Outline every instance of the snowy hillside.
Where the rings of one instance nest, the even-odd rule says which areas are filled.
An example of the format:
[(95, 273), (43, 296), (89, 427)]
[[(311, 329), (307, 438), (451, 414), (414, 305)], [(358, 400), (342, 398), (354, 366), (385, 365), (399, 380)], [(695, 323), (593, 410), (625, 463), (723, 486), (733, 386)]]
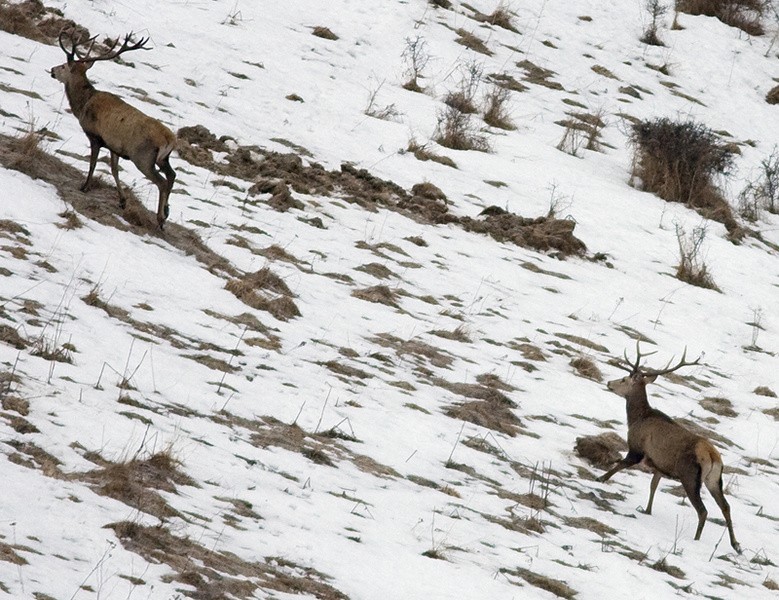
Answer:
[[(779, 215), (762, 210), (738, 244), (722, 224), (631, 185), (630, 123), (660, 117), (700, 121), (737, 149), (734, 174), (719, 182), (732, 205), (777, 143), (779, 108), (765, 101), (779, 77), (774, 31), (752, 37), (711, 17), (667, 13), (658, 32), (665, 47), (640, 42), (649, 20), (643, 1), (558, 0), (433, 2), (425, 0), (269, 2), (46, 0), (47, 14), (33, 0), (0, 2), (0, 116), (0, 473), (6, 489), (0, 501), (0, 590), (9, 597), (42, 600), (148, 598), (469, 599), (667, 597), (770, 598), (778, 594), (779, 380)], [(68, 18), (103, 39), (132, 32), (150, 38), (151, 51), (134, 51), (88, 71), (95, 87), (115, 93), (180, 134), (170, 214), (164, 233), (156, 228), (157, 189), (127, 160), (119, 177), (136, 195), (122, 212), (104, 150), (97, 171), (103, 183), (87, 194), (78, 191), (88, 166), (89, 144), (50, 69), (66, 60), (59, 46), (10, 33), (10, 7), (19, 5), (50, 36)], [(613, 360), (635, 353), (637, 338), (655, 368), (682, 354), (702, 360), (650, 387), (650, 403), (708, 436), (724, 456), (726, 491), (742, 553), (731, 550), (718, 506), (704, 491), (709, 518), (700, 541), (693, 540), (698, 518), (676, 482), (662, 480), (651, 516), (643, 513), (651, 476), (639, 467), (597, 483), (606, 466), (588, 461), (577, 439), (607, 434), (613, 460), (626, 433), (624, 400), (606, 390), (604, 381), (623, 376)], [(466, 90), (476, 106), (467, 131), (486, 150), (455, 150), (436, 143), (447, 113), (446, 96)], [(706, 228), (700, 254), (720, 292), (677, 280), (680, 234)], [(504, 128), (484, 123), (483, 104), (492, 93), (505, 100)], [(499, 9), (511, 18), (503, 27), (490, 21)], [(414, 56), (420, 73), (412, 90)]]

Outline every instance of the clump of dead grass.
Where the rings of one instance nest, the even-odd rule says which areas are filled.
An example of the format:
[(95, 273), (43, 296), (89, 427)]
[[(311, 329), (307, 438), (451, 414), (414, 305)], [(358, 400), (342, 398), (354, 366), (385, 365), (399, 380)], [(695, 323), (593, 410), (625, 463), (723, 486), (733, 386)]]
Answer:
[(570, 362), (570, 364), (574, 369), (577, 375), (598, 382), (603, 382), (603, 377), (602, 373), (594, 361), (590, 358), (586, 356), (579, 356), (574, 358)]
[(474, 150), (482, 152), (489, 152), (491, 148), (486, 136), (480, 133), (473, 124), (470, 115), (453, 106), (448, 106), (439, 112), (436, 132), (434, 136), (435, 141), (445, 147), (457, 150)]
[(323, 26), (315, 26), (312, 30), (312, 34), (317, 37), (325, 39), (334, 41), (340, 39), (332, 30), (327, 27)]
[(607, 432), (592, 436), (582, 436), (576, 439), (574, 451), (577, 455), (596, 467), (604, 469), (609, 467), (622, 458), (623, 453), (627, 451), (627, 444), (624, 439), (614, 432)]
[(82, 474), (78, 477), (90, 484), (97, 493), (113, 498), (131, 507), (163, 519), (179, 515), (158, 492), (162, 491), (173, 494), (177, 494), (177, 486), (197, 486), (196, 482), (181, 470), (181, 463), (174, 456), (170, 448), (143, 458), (135, 457), (129, 460), (117, 462), (108, 461), (94, 454), (89, 454), (88, 458), (99, 464), (99, 468)]
[(472, 33), (464, 29), (461, 28), (456, 30), (458, 37), (455, 41), (459, 44), (474, 51), (492, 57), (493, 53), (479, 37)]
[(279, 320), (286, 321), (301, 315), (300, 311), (292, 299), (294, 295), (284, 281), (267, 267), (258, 271), (230, 279), (224, 287), (246, 305), (259, 310), (267, 311)]
[(725, 24), (738, 28), (750, 35), (759, 36), (765, 34), (765, 29), (762, 23), (762, 18), (768, 9), (769, 4), (763, 0), (676, 0), (676, 10), (693, 15), (703, 15), (716, 17)]
[(329, 577), (310, 567), (300, 566), (280, 557), (267, 557), (262, 561), (250, 562), (233, 553), (212, 549), (200, 544), (193, 539), (174, 535), (167, 527), (152, 527), (129, 521), (122, 521), (108, 525), (114, 532), (124, 548), (130, 552), (136, 553), (150, 563), (167, 565), (173, 572), (172, 580), (194, 588), (194, 598), (209, 599), (235, 598), (247, 599), (255, 597), (258, 592), (271, 590), (286, 595), (302, 595), (320, 600), (349, 600), (346, 596), (328, 583)]
[(515, 130), (516, 126), (512, 122), (507, 104), (510, 97), (510, 91), (506, 88), (499, 85), (495, 84), (487, 94), (485, 100), (484, 120), (488, 125), (505, 130)]
[(566, 600), (572, 600), (575, 596), (578, 593), (564, 582), (557, 579), (551, 578), (522, 567), (517, 567), (513, 569), (505, 568), (500, 569), (501, 573), (511, 578), (520, 578), (529, 584)]
[(352, 296), (369, 302), (382, 304), (396, 308), (400, 307), (398, 303), (399, 297), (399, 293), (386, 285), (378, 285), (352, 291)]
[(424, 161), (432, 161), (456, 169), (457, 167), (456, 163), (450, 158), (436, 153), (430, 149), (429, 144), (421, 144), (416, 140), (412, 138), (409, 142), (406, 151), (412, 153), (417, 160)]

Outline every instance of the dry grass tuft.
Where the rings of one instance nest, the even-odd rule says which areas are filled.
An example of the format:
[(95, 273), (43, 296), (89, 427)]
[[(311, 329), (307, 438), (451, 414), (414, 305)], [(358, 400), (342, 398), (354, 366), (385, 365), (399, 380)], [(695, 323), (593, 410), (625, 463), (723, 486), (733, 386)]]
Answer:
[(568, 600), (572, 600), (575, 596), (578, 593), (562, 581), (545, 576), (521, 567), (517, 567), (513, 569), (501, 568), (500, 572), (507, 576), (521, 579), (533, 586), (551, 593), (558, 597)]
[(624, 439), (614, 432), (608, 432), (592, 436), (583, 436), (576, 439), (574, 451), (577, 455), (596, 467), (604, 469), (609, 467), (622, 458), (623, 453), (627, 451), (627, 444)]
[(9, 345), (19, 350), (25, 349), (28, 345), (28, 341), (24, 337), (19, 334), (18, 329), (2, 323), (0, 326), (0, 341)]
[(328, 27), (320, 26), (316, 26), (312, 28), (312, 33), (314, 36), (329, 40), (338, 40), (339, 38), (336, 34), (331, 31)]
[(755, 394), (767, 397), (777, 398), (777, 394), (770, 388), (766, 386), (757, 386), (753, 391)]
[(779, 104), (779, 85), (777, 85), (768, 92), (766, 96), (766, 102), (772, 105)]
[(716, 17), (725, 24), (738, 28), (750, 35), (759, 36), (764, 34), (765, 30), (762, 24), (762, 18), (770, 5), (763, 0), (676, 0), (676, 7), (678, 11), (694, 15), (703, 15)]
[(455, 41), (459, 44), (474, 51), (491, 57), (493, 53), (492, 53), (483, 41), (474, 34), (469, 32), (461, 28), (456, 30), (458, 37)]
[(100, 468), (81, 474), (79, 478), (90, 484), (97, 493), (113, 498), (131, 507), (163, 519), (179, 515), (158, 492), (177, 493), (177, 485), (197, 486), (194, 480), (180, 470), (181, 465), (169, 449), (152, 455), (145, 459), (134, 458), (130, 460), (116, 463), (92, 455), (89, 457), (99, 464)]
[(212, 550), (191, 539), (177, 536), (165, 527), (151, 527), (128, 521), (109, 524), (126, 550), (136, 553), (152, 564), (165, 564), (174, 572), (173, 580), (196, 589), (192, 597), (204, 600), (214, 600), (230, 598), (245, 600), (257, 597), (258, 592), (271, 590), (286, 595), (303, 595), (321, 600), (349, 600), (346, 596), (328, 583), (329, 577), (310, 567), (299, 566), (283, 558), (268, 557), (262, 562), (250, 562), (230, 552)]
[(484, 114), (484, 120), (488, 125), (505, 130), (515, 130), (516, 128), (511, 119), (507, 105), (510, 95), (510, 91), (506, 88), (499, 85), (495, 84), (492, 89), (488, 92), (485, 99), (486, 103)]
[(417, 160), (424, 161), (432, 161), (456, 169), (457, 165), (451, 158), (437, 154), (431, 150), (427, 144), (419, 144), (416, 140), (411, 139), (407, 148), (407, 151), (412, 153)]
[(444, 412), (447, 416), (472, 423), (514, 437), (523, 427), (522, 423), (512, 410), (518, 406), (494, 386), (489, 385), (475, 384), (451, 383), (441, 379), (434, 379), (434, 383), (454, 393), (475, 399), (449, 407)]
[(286, 321), (301, 315), (299, 310), (292, 299), (294, 295), (284, 281), (266, 267), (258, 271), (230, 279), (224, 287), (245, 304), (255, 309), (269, 312), (279, 320)]
[(591, 358), (584, 356), (574, 357), (570, 362), (570, 364), (574, 369), (579, 376), (598, 382), (603, 382), (603, 377), (602, 373), (596, 364)]
[(382, 304), (396, 308), (399, 308), (398, 300), (400, 295), (397, 292), (385, 285), (378, 285), (353, 291), (351, 296), (370, 302)]

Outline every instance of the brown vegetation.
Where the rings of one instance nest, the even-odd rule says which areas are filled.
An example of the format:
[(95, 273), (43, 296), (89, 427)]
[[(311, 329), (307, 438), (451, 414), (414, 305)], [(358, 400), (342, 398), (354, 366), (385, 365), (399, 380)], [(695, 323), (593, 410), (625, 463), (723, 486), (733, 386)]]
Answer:
[(592, 436), (583, 436), (576, 439), (575, 446), (575, 453), (580, 457), (587, 461), (594, 466), (603, 469), (609, 467), (622, 458), (622, 454), (627, 450), (627, 444), (624, 439), (614, 432), (607, 432)]
[(765, 30), (761, 22), (768, 4), (762, 0), (676, 0), (676, 7), (678, 11), (694, 15), (703, 15), (716, 17), (725, 24), (738, 28), (750, 35), (758, 36), (763, 34)]
[(739, 229), (728, 203), (715, 186), (714, 176), (728, 174), (733, 163), (734, 151), (732, 146), (721, 143), (715, 133), (702, 124), (691, 121), (674, 121), (664, 118), (651, 121), (640, 121), (632, 125), (631, 140), (634, 147), (634, 176), (639, 177), (643, 189), (656, 194), (665, 200), (682, 203), (696, 209), (705, 217), (723, 223), (733, 236)]
[(269, 312), (279, 320), (287, 321), (302, 314), (292, 299), (294, 295), (284, 281), (268, 268), (264, 267), (258, 271), (230, 279), (224, 287), (245, 304), (255, 309)]
[(12, 3), (7, 0), (0, 0), (0, 29), (12, 34), (19, 35), (40, 42), (51, 44), (56, 43), (58, 36), (63, 29), (74, 30), (80, 39), (87, 39), (91, 37), (87, 29), (64, 17), (62, 11), (44, 6), (41, 0), (26, 0), (16, 3)]

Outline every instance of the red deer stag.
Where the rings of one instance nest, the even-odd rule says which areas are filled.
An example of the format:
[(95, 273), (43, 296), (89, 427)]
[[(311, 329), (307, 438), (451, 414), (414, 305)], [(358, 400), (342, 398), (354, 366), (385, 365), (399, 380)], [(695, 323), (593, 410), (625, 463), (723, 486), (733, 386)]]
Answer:
[(725, 517), (731, 545), (735, 551), (741, 552), (734, 534), (729, 505), (724, 495), (722, 479), (723, 464), (720, 454), (708, 440), (691, 432), (648, 403), (646, 385), (655, 381), (658, 376), (670, 373), (682, 367), (698, 364), (700, 358), (692, 362), (686, 362), (686, 349), (680, 361), (675, 366), (657, 370), (640, 367), (642, 355), (637, 343), (635, 363), (631, 363), (625, 353), (625, 363), (618, 362), (617, 366), (630, 373), (626, 377), (611, 381), (607, 385), (608, 389), (626, 399), (628, 431), (628, 451), (625, 457), (597, 480), (603, 483), (619, 471), (644, 461), (654, 471), (646, 513), (651, 514), (654, 495), (660, 479), (664, 476), (679, 480), (698, 515), (698, 524), (694, 540), (699, 540), (707, 517), (707, 512), (700, 495), (702, 482), (707, 487)]
[[(89, 189), (100, 149), (105, 146), (110, 150), (110, 169), (116, 182), (121, 208), (125, 207), (126, 200), (118, 178), (118, 158), (130, 159), (147, 178), (156, 185), (159, 190), (157, 217), (158, 224), (161, 229), (169, 213), (168, 200), (175, 178), (175, 173), (169, 164), (169, 157), (176, 144), (176, 135), (158, 120), (151, 118), (113, 94), (95, 89), (85, 73), (95, 62), (113, 59), (126, 52), (146, 48), (147, 37), (134, 42), (132, 33), (126, 35), (120, 47), (118, 38), (106, 51), (98, 56), (90, 56), (95, 43), (95, 37), (80, 43), (70, 38), (71, 46), (69, 51), (63, 41), (64, 32), (60, 32), (59, 45), (66, 54), (67, 62), (51, 68), (51, 76), (64, 84), (68, 100), (72, 111), (89, 140), (91, 149), (90, 164), (86, 180), (80, 189), (85, 192)], [(85, 52), (82, 47), (86, 42), (90, 44)]]

